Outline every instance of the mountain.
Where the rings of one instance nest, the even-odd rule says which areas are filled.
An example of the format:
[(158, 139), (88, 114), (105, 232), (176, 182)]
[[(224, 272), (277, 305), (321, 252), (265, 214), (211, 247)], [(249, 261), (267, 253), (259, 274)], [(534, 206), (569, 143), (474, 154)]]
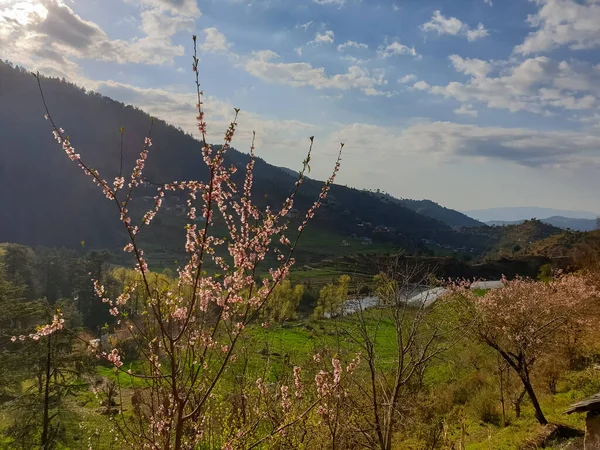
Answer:
[(518, 252), (525, 254), (531, 253), (531, 249), (540, 241), (556, 236), (564, 234), (564, 230), (554, 226), (535, 219), (531, 219), (517, 224), (511, 224), (500, 226), (484, 227), (490, 237), (494, 237), (493, 249), (487, 254), (493, 256), (500, 256), (513, 255)]
[(564, 231), (561, 234), (552, 236), (534, 243), (530, 248), (532, 254), (553, 258), (569, 258), (580, 268), (589, 267), (593, 264), (597, 264), (600, 245), (600, 229), (588, 232)]
[(541, 219), (542, 222), (547, 223), (559, 228), (564, 229), (571, 229), (577, 231), (592, 231), (598, 228), (596, 219), (578, 218), (573, 218), (558, 216), (553, 216), (545, 219)]
[[(576, 231), (591, 231), (597, 229), (598, 225), (595, 219), (572, 218), (560, 216), (555, 216), (544, 219), (540, 219), (541, 222), (552, 225), (558, 228), (565, 229), (570, 229)], [(486, 222), (487, 225), (494, 226), (502, 226), (519, 224), (525, 222), (522, 220), (518, 221), (494, 221)]]
[(444, 223), (453, 227), (478, 227), (483, 225), (483, 223), (455, 210), (444, 207), (430, 200), (419, 200), (401, 199), (399, 201), (401, 205), (425, 216), (434, 218)]
[(507, 222), (526, 220), (533, 218), (549, 217), (558, 216), (569, 218), (574, 218), (595, 219), (599, 214), (587, 211), (581, 211), (554, 209), (550, 208), (530, 207), (501, 207), (499, 208), (494, 208), (466, 211), (465, 214), (481, 222), (502, 221), (509, 221)]
[(421, 200), (401, 199), (395, 197), (387, 193), (379, 191), (366, 191), (380, 200), (384, 202), (403, 206), (421, 215), (435, 219), (452, 227), (479, 227), (485, 224), (457, 211), (442, 206), (428, 199)]
[[(24, 69), (0, 62), (0, 160), (0, 240), (35, 245), (78, 247), (83, 242), (87, 248), (119, 248), (127, 242), (114, 207), (78, 168), (67, 158), (53, 139), (49, 123), (44, 120), (44, 112), (35, 79)], [(445, 223), (418, 213), (396, 202), (382, 201), (365, 191), (334, 185), (326, 204), (307, 231), (306, 241), (316, 258), (343, 252), (342, 240), (355, 236), (350, 250), (363, 251), (369, 248), (360, 245), (365, 237), (372, 239), (373, 245), (392, 250), (399, 247), (414, 250), (424, 247), (423, 240), (431, 240), (453, 248), (467, 245), (479, 252), (490, 247), (487, 236), (460, 234)], [(57, 125), (64, 128), (75, 148), (92, 168), (109, 180), (118, 175), (120, 162), (120, 127), (125, 127), (123, 142), (123, 167), (133, 167), (151, 123), (150, 116), (134, 106), (126, 105), (94, 92), (89, 92), (63, 80), (42, 77), (45, 97)], [(206, 179), (208, 172), (201, 158), (200, 143), (191, 136), (157, 118), (152, 129), (153, 143), (144, 174), (151, 181)], [(258, 206), (278, 208), (292, 190), (297, 176), (292, 170), (275, 167), (258, 158), (256, 163), (254, 198)], [(182, 229), (186, 222), (184, 214), (167, 214), (160, 210), (156, 223), (140, 236), (152, 249), (165, 254), (164, 259), (172, 261), (185, 245)], [(301, 211), (308, 209), (320, 192), (322, 182), (307, 179), (297, 197), (296, 207)], [(154, 194), (152, 189), (144, 187), (130, 209), (138, 214), (149, 208), (147, 196)], [(248, 155), (232, 149), (227, 153), (226, 165), (245, 166)], [(165, 200), (172, 208), (177, 199), (172, 195)], [(240, 181), (244, 171), (239, 171), (235, 180)]]

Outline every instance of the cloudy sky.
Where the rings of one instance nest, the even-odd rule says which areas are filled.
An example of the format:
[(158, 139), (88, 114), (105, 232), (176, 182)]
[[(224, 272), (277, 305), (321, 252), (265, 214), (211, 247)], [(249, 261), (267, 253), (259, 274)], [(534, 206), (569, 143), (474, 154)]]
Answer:
[(298, 169), (312, 134), (316, 140), (312, 176), (326, 178), (340, 141), (347, 145), (339, 182), (361, 188), (379, 188), (399, 197), (432, 199), (444, 205), (463, 210), (487, 207), (528, 205), (600, 211), (600, 0), (99, 0), (0, 0), (0, 57), (49, 75), (58, 75), (126, 103), (131, 103), (190, 132), (195, 131), (191, 36), (198, 34), (201, 82), (205, 93), (210, 134), (216, 143), (236, 107), (243, 109), (235, 146), (244, 152), (249, 146), (252, 129), (258, 131), (258, 154), (271, 163)]

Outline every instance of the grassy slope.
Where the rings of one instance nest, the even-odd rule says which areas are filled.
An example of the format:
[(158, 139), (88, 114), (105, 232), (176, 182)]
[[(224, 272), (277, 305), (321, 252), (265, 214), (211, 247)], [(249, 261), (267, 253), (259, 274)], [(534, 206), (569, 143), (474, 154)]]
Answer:
[[(541, 433), (542, 427), (535, 421), (533, 407), (525, 400), (521, 418), (517, 420), (511, 410), (508, 414), (510, 424), (506, 427), (482, 423), (473, 416), (470, 406), (466, 404), (466, 450), (503, 450), (516, 449), (533, 440)], [(334, 327), (334, 323), (322, 320), (312, 324), (313, 330), (308, 329), (300, 323), (289, 329), (277, 328), (269, 330), (257, 329), (252, 333), (257, 350), (267, 343), (271, 352), (282, 355), (289, 354), (292, 365), (295, 357), (314, 353), (319, 347), (336, 345), (351, 346), (346, 342), (337, 340), (336, 336), (328, 335)], [(557, 395), (546, 394), (538, 385), (542, 407), (550, 423), (564, 424), (583, 430), (585, 421), (583, 415), (565, 415), (564, 410), (571, 404), (590, 394), (587, 390), (578, 386), (578, 382), (573, 380), (580, 374), (574, 373), (565, 375), (559, 384)], [(455, 383), (462, 377), (473, 375), (459, 363), (465, 357), (464, 348), (458, 348), (441, 360), (437, 361), (430, 371), (425, 384), (441, 387)], [(394, 360), (395, 350), (393, 343), (394, 339), (394, 330), (390, 321), (383, 321), (381, 325), (378, 345), (381, 365)], [(276, 356), (271, 362), (271, 375), (272, 379), (281, 372)], [(345, 318), (342, 327), (346, 329), (352, 326), (353, 318)], [(404, 442), (398, 449), (411, 448), (409, 442)], [(457, 378), (457, 372), (463, 372)]]
[[(347, 351), (355, 351), (354, 346), (334, 333), (338, 325), (346, 329), (352, 328), (354, 319), (347, 316), (339, 325), (332, 321), (297, 322), (290, 324), (291, 328), (276, 327), (268, 329), (258, 327), (251, 330), (243, 343), (250, 349), (250, 371), (265, 371), (264, 379), (274, 381), (282, 374), (284, 368), (300, 364), (321, 348), (342, 348)], [(510, 413), (511, 424), (506, 427), (481, 423), (474, 417), (468, 404), (464, 408), (465, 414), (466, 450), (501, 450), (516, 449), (537, 436), (542, 430), (533, 417), (533, 409), (525, 402), (521, 419), (516, 419)], [(70, 433), (65, 449), (78, 449), (87, 448), (87, 435), (99, 430), (103, 444), (109, 443), (106, 439), (110, 425), (109, 418), (100, 414), (101, 408), (92, 392), (84, 391), (68, 402), (69, 419), (62, 423), (70, 430), (81, 430), (80, 434)], [(579, 389), (573, 379), (578, 374), (571, 374), (561, 380), (558, 395), (541, 394), (542, 406), (550, 422), (564, 424), (583, 429), (584, 421), (582, 414), (567, 416), (562, 413), (568, 405), (588, 394), (585, 390)], [(442, 360), (438, 360), (431, 369), (425, 383), (434, 388), (453, 389), (453, 384), (473, 374), (462, 361), (467, 357), (464, 347), (458, 346)], [(380, 337), (378, 341), (379, 365), (384, 367), (394, 360), (393, 329), (391, 321), (385, 319), (380, 325)], [(112, 369), (98, 366), (98, 375), (115, 379), (116, 375)], [(127, 376), (121, 376), (121, 381), (127, 394), (132, 386)], [(403, 441), (397, 449), (418, 449), (408, 441)], [(0, 414), (0, 428), (7, 423), (8, 414), (6, 410)], [(259, 350), (269, 348), (270, 356), (260, 355)]]
[[(253, 327), (249, 329), (241, 344), (248, 348), (250, 373), (262, 375), (265, 380), (274, 381), (295, 365), (304, 365), (319, 349), (328, 348), (343, 354), (350, 354), (359, 350), (356, 345), (347, 340), (339, 330), (352, 330), (355, 324), (356, 317), (348, 316), (339, 321), (319, 320), (306, 320), (290, 322), (286, 327), (276, 326), (271, 328)], [(522, 418), (516, 420), (513, 413), (509, 413), (510, 425), (506, 427), (481, 423), (476, 417), (469, 402), (463, 408), (465, 416), (466, 448), (474, 450), (495, 449), (515, 449), (537, 436), (541, 429), (533, 417), (533, 411), (529, 404), (524, 402)], [(425, 383), (430, 389), (451, 392), (475, 377), (484, 376), (493, 381), (491, 372), (482, 374), (473, 368), (471, 361), (474, 353), (487, 364), (494, 360), (494, 356), (485, 349), (471, 343), (467, 345), (456, 345), (440, 359), (436, 359), (426, 376)], [(67, 403), (67, 419), (62, 422), (69, 429), (68, 448), (73, 450), (87, 447), (87, 435), (98, 429), (101, 434), (101, 440), (105, 440), (110, 424), (108, 417), (100, 414), (102, 409), (94, 395), (88, 390), (80, 393)], [(582, 373), (571, 373), (562, 377), (555, 396), (543, 391), (543, 385), (537, 386), (544, 411), (551, 422), (565, 424), (583, 429), (583, 415), (566, 416), (562, 413), (568, 405), (590, 394), (589, 385), (581, 381)], [(384, 319), (379, 325), (379, 337), (377, 344), (379, 358), (378, 363), (382, 368), (389, 367), (395, 359), (394, 329), (390, 319)], [(126, 409), (132, 384), (129, 377), (120, 374), (120, 381), (126, 392), (124, 404)], [(115, 372), (110, 368), (99, 366), (96, 371), (101, 376), (115, 379)], [(9, 412), (4, 407), (0, 411), (0, 430), (8, 423)], [(395, 448), (418, 449), (420, 444), (404, 440)], [(236, 370), (235, 366), (228, 374), (223, 390), (227, 391), (234, 382), (232, 375)], [(357, 371), (357, 376), (365, 376), (365, 365)], [(267, 348), (269, 356), (259, 353)], [(80, 430), (81, 423), (84, 430), (77, 434), (74, 430)], [(0, 449), (3, 440), (0, 436)]]

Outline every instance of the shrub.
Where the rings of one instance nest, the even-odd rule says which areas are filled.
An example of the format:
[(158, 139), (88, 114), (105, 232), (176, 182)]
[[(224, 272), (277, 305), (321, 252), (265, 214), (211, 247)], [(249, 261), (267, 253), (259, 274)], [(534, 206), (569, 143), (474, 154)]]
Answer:
[(567, 391), (572, 390), (580, 392), (582, 397), (586, 397), (597, 393), (600, 389), (600, 373), (594, 369), (588, 369), (583, 371), (570, 373), (566, 378), (565, 387)]
[(500, 424), (501, 416), (498, 406), (497, 394), (491, 389), (482, 389), (474, 396), (470, 403), (470, 406), (475, 417), (482, 422), (496, 425)]

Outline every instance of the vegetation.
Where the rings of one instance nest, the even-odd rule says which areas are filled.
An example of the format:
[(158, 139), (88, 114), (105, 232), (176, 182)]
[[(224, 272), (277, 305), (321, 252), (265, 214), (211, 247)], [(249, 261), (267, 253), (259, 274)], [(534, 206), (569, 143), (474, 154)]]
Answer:
[[(330, 405), (341, 418), (333, 435), (342, 449), (370, 443), (371, 448), (389, 448), (449, 448), (464, 444), (464, 448), (515, 448), (538, 437), (542, 430), (536, 426), (535, 410), (516, 371), (476, 334), (477, 326), (465, 334), (463, 324), (471, 309), (457, 309), (458, 305), (486, 297), (466, 297), (429, 306), (410, 307), (404, 302), (394, 302), (394, 298), (407, 298), (420, 285), (429, 284), (423, 268), (399, 259), (369, 284), (373, 291), (387, 300), (379, 307), (331, 319), (313, 319), (300, 313), (280, 326), (274, 321), (265, 329), (262, 318), (250, 324), (212, 404), (220, 418), (210, 416), (211, 438), (205, 441), (206, 448), (220, 448), (220, 438), (239, 417), (243, 392), (247, 398), (246, 413), (250, 418), (252, 401), (276, 411), (281, 407), (281, 386), (289, 386), (292, 409), (301, 407), (295, 401), (294, 366), (299, 367), (305, 401), (317, 392), (311, 392), (314, 374), (322, 370), (331, 373), (329, 358), (339, 357), (344, 367), (354, 360), (358, 367), (343, 383), (349, 399)], [(60, 378), (49, 377), (49, 437), (63, 448), (108, 448), (114, 419), (121, 409), (127, 417), (132, 415), (137, 391), (144, 391), (146, 384), (97, 360), (83, 342), (102, 335), (103, 330), (89, 330), (63, 300), (58, 301), (75, 335), (62, 332), (51, 335), (57, 344), (52, 361)], [(1, 279), (4, 312), (12, 305), (22, 321), (27, 307), (31, 318), (18, 324), (4, 314), (2, 323), (3, 361), (0, 426), (5, 448), (29, 448), (42, 436), (44, 419), (44, 385), (48, 341), (44, 336), (38, 341), (10, 342), (10, 336), (28, 332), (47, 321), (47, 305), (22, 297), (26, 286), (9, 283), (5, 269)], [(583, 417), (562, 415), (568, 405), (600, 390), (600, 376), (590, 366), (600, 358), (597, 330), (586, 321), (546, 341), (549, 345), (535, 348), (537, 358), (529, 373), (535, 394), (546, 421), (581, 428)], [(123, 367), (137, 371), (140, 355), (115, 322), (105, 329), (123, 356)], [(406, 355), (396, 407), (392, 417), (387, 409), (378, 411), (384, 446), (380, 445), (377, 429), (365, 425), (376, 423), (375, 407), (388, 406), (398, 370), (399, 352)], [(333, 438), (329, 426), (310, 421), (302, 424), (314, 440), (303, 440), (305, 446)], [(121, 286), (135, 273), (109, 265), (104, 270), (103, 284)], [(46, 271), (38, 258), (53, 252), (44, 248), (34, 252), (21, 248), (22, 253), (31, 255), (34, 281)], [(279, 291), (279, 298), (297, 299), (293, 283)], [(436, 337), (422, 359), (413, 357), (435, 333)], [(537, 289), (538, 283), (522, 281), (523, 295)], [(350, 296), (365, 283), (353, 278), (349, 284)], [(509, 300), (513, 295), (501, 290), (487, 294)], [(264, 395), (255, 387), (257, 378), (263, 379)], [(374, 392), (369, 381), (373, 368), (376, 382)], [(406, 345), (398, 346), (400, 330)], [(300, 439), (290, 428), (288, 438)], [(560, 331), (571, 326), (561, 322)], [(253, 437), (266, 434), (265, 428)], [(55, 250), (57, 261), (62, 250)], [(407, 339), (412, 332), (417, 339)], [(283, 300), (282, 310), (289, 308)]]

